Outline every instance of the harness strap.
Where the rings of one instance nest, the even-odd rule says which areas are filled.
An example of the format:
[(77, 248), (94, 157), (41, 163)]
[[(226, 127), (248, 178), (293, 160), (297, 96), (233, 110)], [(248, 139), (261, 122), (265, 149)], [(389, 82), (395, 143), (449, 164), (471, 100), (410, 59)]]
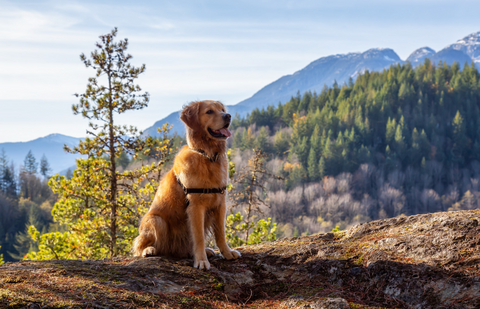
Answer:
[(184, 192), (185, 193), (186, 207), (188, 207), (189, 203), (189, 201), (187, 197), (187, 194), (195, 193), (206, 194), (210, 194), (210, 193), (214, 194), (218, 193), (220, 194), (224, 194), (226, 190), (226, 186), (225, 186), (221, 188), (186, 188), (181, 182), (177, 176), (176, 178), (178, 183)]
[[(186, 188), (181, 182), (177, 176), (176, 177), (177, 181), (180, 186), (181, 187), (185, 194), (186, 205), (188, 208), (189, 202), (189, 201), (187, 197), (187, 194), (197, 193), (202, 194), (224, 194), (226, 190), (226, 187), (218, 188)], [(190, 147), (191, 150), (196, 152), (209, 159), (212, 163), (217, 162), (220, 156), (218, 152), (214, 153), (214, 157), (210, 157), (204, 150), (196, 148), (197, 149), (191, 148)]]

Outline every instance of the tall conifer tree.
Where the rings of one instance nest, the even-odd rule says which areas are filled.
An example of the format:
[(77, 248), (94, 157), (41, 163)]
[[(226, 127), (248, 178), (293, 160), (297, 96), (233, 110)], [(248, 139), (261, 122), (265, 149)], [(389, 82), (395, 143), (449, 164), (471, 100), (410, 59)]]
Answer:
[[(72, 149), (65, 146), (67, 151), (84, 155), (86, 159), (77, 159), (77, 168), (70, 179), (57, 175), (51, 178), (49, 184), (60, 197), (52, 212), (54, 220), (69, 227), (69, 231), (63, 233), (52, 233), (41, 235), (32, 225), (29, 231), (32, 237), (40, 243), (39, 247), (40, 251), (29, 255), (30, 259), (69, 258), (100, 258), (128, 253), (133, 240), (138, 234), (138, 220), (146, 211), (153, 198), (160, 176), (160, 171), (171, 145), (164, 135), (163, 139), (143, 138), (135, 127), (119, 126), (115, 121), (117, 116), (127, 111), (143, 109), (149, 103), (149, 93), (141, 93), (141, 88), (133, 82), (145, 71), (145, 65), (134, 67), (129, 62), (132, 56), (126, 53), (128, 42), (127, 38), (114, 43), (117, 32), (116, 28), (110, 33), (100, 36), (100, 41), (96, 43), (97, 50), (93, 51), (89, 58), (82, 53), (80, 57), (85, 66), (95, 70), (95, 77), (90, 77), (85, 93), (75, 95), (80, 98), (80, 102), (72, 106), (73, 112), (91, 120), (89, 124), (88, 137)], [(154, 161), (137, 169), (120, 172), (117, 165), (117, 160), (123, 153), (130, 154), (135, 160), (140, 153), (144, 157), (154, 157)], [(165, 133), (167, 129), (165, 124), (159, 133)]]

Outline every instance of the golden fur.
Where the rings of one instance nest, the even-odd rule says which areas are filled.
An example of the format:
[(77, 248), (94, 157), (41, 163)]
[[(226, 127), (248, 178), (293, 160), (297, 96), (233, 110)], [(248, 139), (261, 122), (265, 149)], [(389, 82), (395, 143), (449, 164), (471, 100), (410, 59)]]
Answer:
[[(226, 211), (225, 194), (216, 193), (204, 194), (192, 193), (187, 196), (190, 203), (186, 207), (186, 197), (184, 192), (177, 181), (177, 177), (186, 188), (221, 188), (227, 185), (228, 175), (228, 165), (226, 153), (226, 137), (221, 138), (212, 136), (207, 129), (219, 130), (229, 125), (231, 116), (225, 112), (225, 108), (222, 103), (215, 101), (202, 101), (191, 103), (184, 108), (180, 118), (187, 126), (187, 140), (188, 146), (184, 146), (175, 158), (173, 167), (161, 181), (153, 202), (148, 212), (142, 220), (139, 230), (139, 236), (135, 239), (133, 247), (134, 255), (139, 256), (162, 255), (180, 257), (194, 256), (194, 267), (202, 269), (210, 269), (210, 264), (206, 256), (213, 254), (213, 250), (205, 247), (205, 237), (210, 231), (214, 234), (216, 243), (222, 255), (227, 259), (235, 259), (240, 257), (240, 252), (230, 249), (226, 242), (225, 235), (225, 217)], [(204, 155), (192, 149), (201, 149), (211, 158), (218, 152), (218, 161), (212, 162)]]

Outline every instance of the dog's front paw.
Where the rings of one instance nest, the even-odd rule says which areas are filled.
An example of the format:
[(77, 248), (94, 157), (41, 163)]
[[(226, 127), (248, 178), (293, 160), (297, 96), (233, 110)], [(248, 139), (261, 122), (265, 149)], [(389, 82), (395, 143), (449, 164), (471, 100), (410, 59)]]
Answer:
[(224, 252), (223, 251), (222, 254), (227, 260), (233, 259), (236, 259), (240, 257), (241, 257), (241, 253), (239, 251), (235, 250), (228, 250)]
[(210, 265), (209, 261), (205, 259), (206, 260), (195, 260), (194, 264), (194, 268), (209, 270), (210, 269)]
[(142, 257), (155, 256), (156, 254), (156, 249), (152, 246), (145, 248), (142, 253)]

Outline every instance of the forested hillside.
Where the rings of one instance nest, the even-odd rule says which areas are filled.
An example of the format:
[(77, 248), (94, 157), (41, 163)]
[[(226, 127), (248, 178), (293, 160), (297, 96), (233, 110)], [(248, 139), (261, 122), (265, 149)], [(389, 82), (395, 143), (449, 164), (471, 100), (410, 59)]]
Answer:
[(307, 92), (303, 96), (299, 94), (284, 105), (253, 111), (247, 118), (236, 117), (233, 122), (234, 135), (230, 142), (235, 151), (233, 157), (239, 167), (245, 166), (251, 148), (259, 148), (271, 155), (268, 165), (274, 173), (283, 175), (287, 181), (270, 183), (267, 201), (270, 207), (264, 210), (279, 223), (279, 236), (288, 236), (295, 232), (306, 233), (329, 230), (338, 225), (342, 229), (354, 223), (389, 217), (456, 209), (472, 209), (478, 207), (480, 192), (480, 76), (475, 66), (466, 64), (461, 71), (458, 62), (451, 66), (441, 63), (435, 65), (427, 59), (423, 65), (413, 68), (409, 64), (393, 66), (382, 72), (366, 72), (358, 76), (355, 82), (323, 89), (320, 94)]
[(14, 164), (5, 151), (0, 149), (0, 253), (5, 261), (10, 261), (22, 259), (26, 253), (32, 250), (37, 250), (36, 244), (29, 236), (27, 231), (29, 225), (35, 225), (40, 231), (44, 232), (61, 229), (58, 224), (53, 223), (51, 211), (56, 199), (52, 191), (48, 185), (48, 179), (50, 171), (50, 166), (46, 157), (42, 157), (39, 163), (30, 151), (18, 171), (17, 171)]

